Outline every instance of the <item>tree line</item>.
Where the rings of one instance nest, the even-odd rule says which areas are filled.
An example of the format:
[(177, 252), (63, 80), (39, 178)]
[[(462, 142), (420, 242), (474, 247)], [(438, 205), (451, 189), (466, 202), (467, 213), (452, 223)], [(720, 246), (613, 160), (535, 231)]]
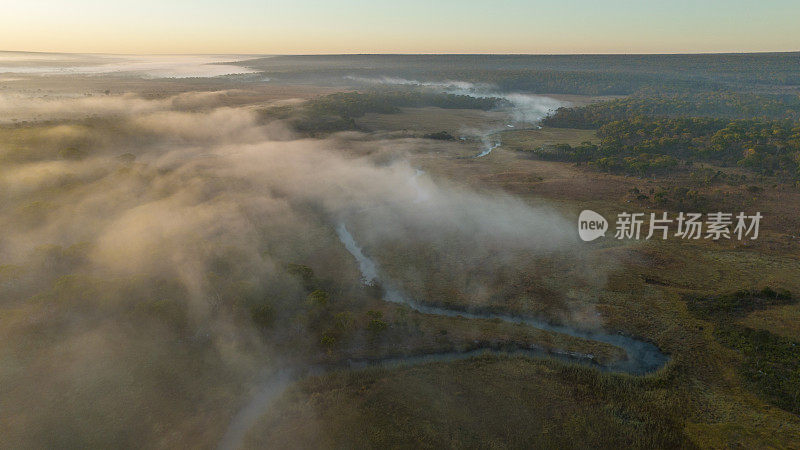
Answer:
[(773, 175), (800, 181), (800, 124), (789, 120), (729, 120), (714, 118), (651, 118), (643, 116), (637, 116), (632, 118), (610, 122), (600, 127), (597, 133), (600, 140), (600, 144), (586, 143), (575, 146), (564, 144), (541, 147), (532, 151), (539, 157), (545, 159), (586, 163), (600, 170), (637, 175), (663, 174), (681, 167), (689, 166), (694, 162), (707, 162), (725, 166), (735, 165), (760, 174)]
[(733, 119), (800, 120), (800, 94), (762, 94), (727, 92), (705, 92), (703, 93), (687, 93), (661, 94), (653, 96), (640, 95), (619, 99), (596, 103), (580, 107), (568, 107), (560, 108), (552, 115), (543, 120), (543, 125), (564, 128), (596, 129), (608, 123), (636, 116), (659, 117), (704, 117)]

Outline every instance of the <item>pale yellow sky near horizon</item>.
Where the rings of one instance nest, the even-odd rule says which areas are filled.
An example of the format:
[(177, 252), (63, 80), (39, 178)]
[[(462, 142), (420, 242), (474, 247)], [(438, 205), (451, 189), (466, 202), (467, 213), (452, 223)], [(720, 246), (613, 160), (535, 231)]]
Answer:
[(800, 2), (784, 0), (750, 1), (691, 1), (609, 0), (601, 3), (587, 0), (539, 1), (507, 0), (488, 2), (441, 0), (437, 2), (414, 0), (402, 2), (343, 0), (335, 3), (316, 0), (230, 0), (226, 2), (177, 0), (170, 2), (151, 0), (108, 2), (77, 0), (68, 3), (51, 0), (31, 0), (7, 5), (0, 20), (0, 50), (93, 53), (173, 53), (303, 54), (328, 53), (671, 53), (800, 51), (800, 33), (796, 24), (800, 14)]

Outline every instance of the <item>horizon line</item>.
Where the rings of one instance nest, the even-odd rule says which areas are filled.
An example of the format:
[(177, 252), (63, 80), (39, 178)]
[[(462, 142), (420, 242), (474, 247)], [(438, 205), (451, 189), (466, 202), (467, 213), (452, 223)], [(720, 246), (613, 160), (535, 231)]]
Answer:
[(736, 55), (783, 54), (800, 53), (800, 49), (791, 50), (743, 51), (695, 52), (670, 52), (642, 53), (638, 52), (630, 53), (598, 52), (594, 53), (472, 53), (464, 53), (448, 52), (438, 53), (422, 52), (418, 53), (412, 52), (391, 52), (381, 53), (363, 52), (341, 53), (275, 53), (209, 52), (205, 53), (201, 52), (144, 52), (140, 53), (128, 52), (77, 52), (30, 50), (4, 50), (0, 49), (0, 53), (62, 54), (67, 55), (89, 55), (148, 56), (193, 56), (216, 55), (261, 56), (668, 56), (673, 55), (677, 56), (686, 55)]

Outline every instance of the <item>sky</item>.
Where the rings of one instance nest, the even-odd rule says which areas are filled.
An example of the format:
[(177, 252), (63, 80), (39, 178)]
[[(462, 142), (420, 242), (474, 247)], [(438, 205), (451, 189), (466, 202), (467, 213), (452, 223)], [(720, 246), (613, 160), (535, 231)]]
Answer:
[(306, 0), (105, 0), (0, 0), (0, 50), (91, 53), (306, 54), (372, 53), (674, 53), (788, 51), (800, 51), (800, 0), (658, 0), (514, 0), (476, 1), (472, 0), (334, 1)]

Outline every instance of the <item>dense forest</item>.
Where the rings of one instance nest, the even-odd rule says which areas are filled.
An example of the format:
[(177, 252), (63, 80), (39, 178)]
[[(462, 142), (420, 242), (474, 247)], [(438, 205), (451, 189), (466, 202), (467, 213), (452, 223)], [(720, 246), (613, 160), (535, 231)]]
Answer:
[(586, 143), (576, 146), (565, 144), (537, 148), (532, 151), (542, 159), (587, 163), (603, 171), (640, 175), (663, 174), (682, 166), (687, 167), (694, 162), (700, 161), (726, 166), (735, 165), (760, 174), (775, 175), (791, 179), (800, 179), (800, 124), (787, 120), (732, 120), (705, 118), (665, 118), (655, 119), (641, 116), (614, 121), (601, 126), (598, 131), (599, 144)]
[(651, 96), (635, 96), (595, 103), (581, 107), (567, 107), (558, 109), (555, 113), (542, 121), (544, 125), (556, 127), (595, 129), (611, 122), (637, 116), (658, 117), (709, 117), (735, 119), (781, 119), (796, 120), (800, 119), (800, 97), (796, 94), (761, 94), (726, 92), (706, 92), (702, 93), (662, 94)]
[(376, 91), (335, 93), (311, 101), (308, 105), (309, 109), (322, 114), (336, 114), (346, 118), (358, 118), (367, 113), (394, 113), (399, 112), (401, 107), (419, 107), (430, 106), (444, 108), (488, 110), (509, 105), (507, 101), (497, 97), (481, 97), (411, 90), (392, 90), (388, 91), (374, 90)]
[(268, 120), (274, 118), (287, 119), (289, 123), (296, 131), (313, 135), (332, 132), (359, 129), (354, 119), (364, 116), (368, 113), (376, 113), (391, 114), (399, 112), (402, 107), (436, 107), (448, 109), (467, 109), (488, 110), (509, 106), (508, 101), (497, 97), (478, 97), (412, 89), (403, 90), (372, 90), (361, 92), (339, 92), (313, 99), (296, 109), (289, 107), (279, 107), (262, 110), (262, 115)]
[(379, 78), (389, 75), (410, 80), (429, 81), (454, 80), (488, 84), (503, 91), (516, 91), (547, 94), (561, 93), (595, 95), (627, 95), (643, 92), (694, 92), (726, 90), (741, 92), (770, 92), (777, 93), (800, 86), (800, 52), (736, 54), (654, 55), (384, 55), (286, 56), (263, 58), (247, 61), (245, 65), (259, 71), (259, 77), (266, 76), (273, 80), (287, 80), (347, 84), (347, 77)]

